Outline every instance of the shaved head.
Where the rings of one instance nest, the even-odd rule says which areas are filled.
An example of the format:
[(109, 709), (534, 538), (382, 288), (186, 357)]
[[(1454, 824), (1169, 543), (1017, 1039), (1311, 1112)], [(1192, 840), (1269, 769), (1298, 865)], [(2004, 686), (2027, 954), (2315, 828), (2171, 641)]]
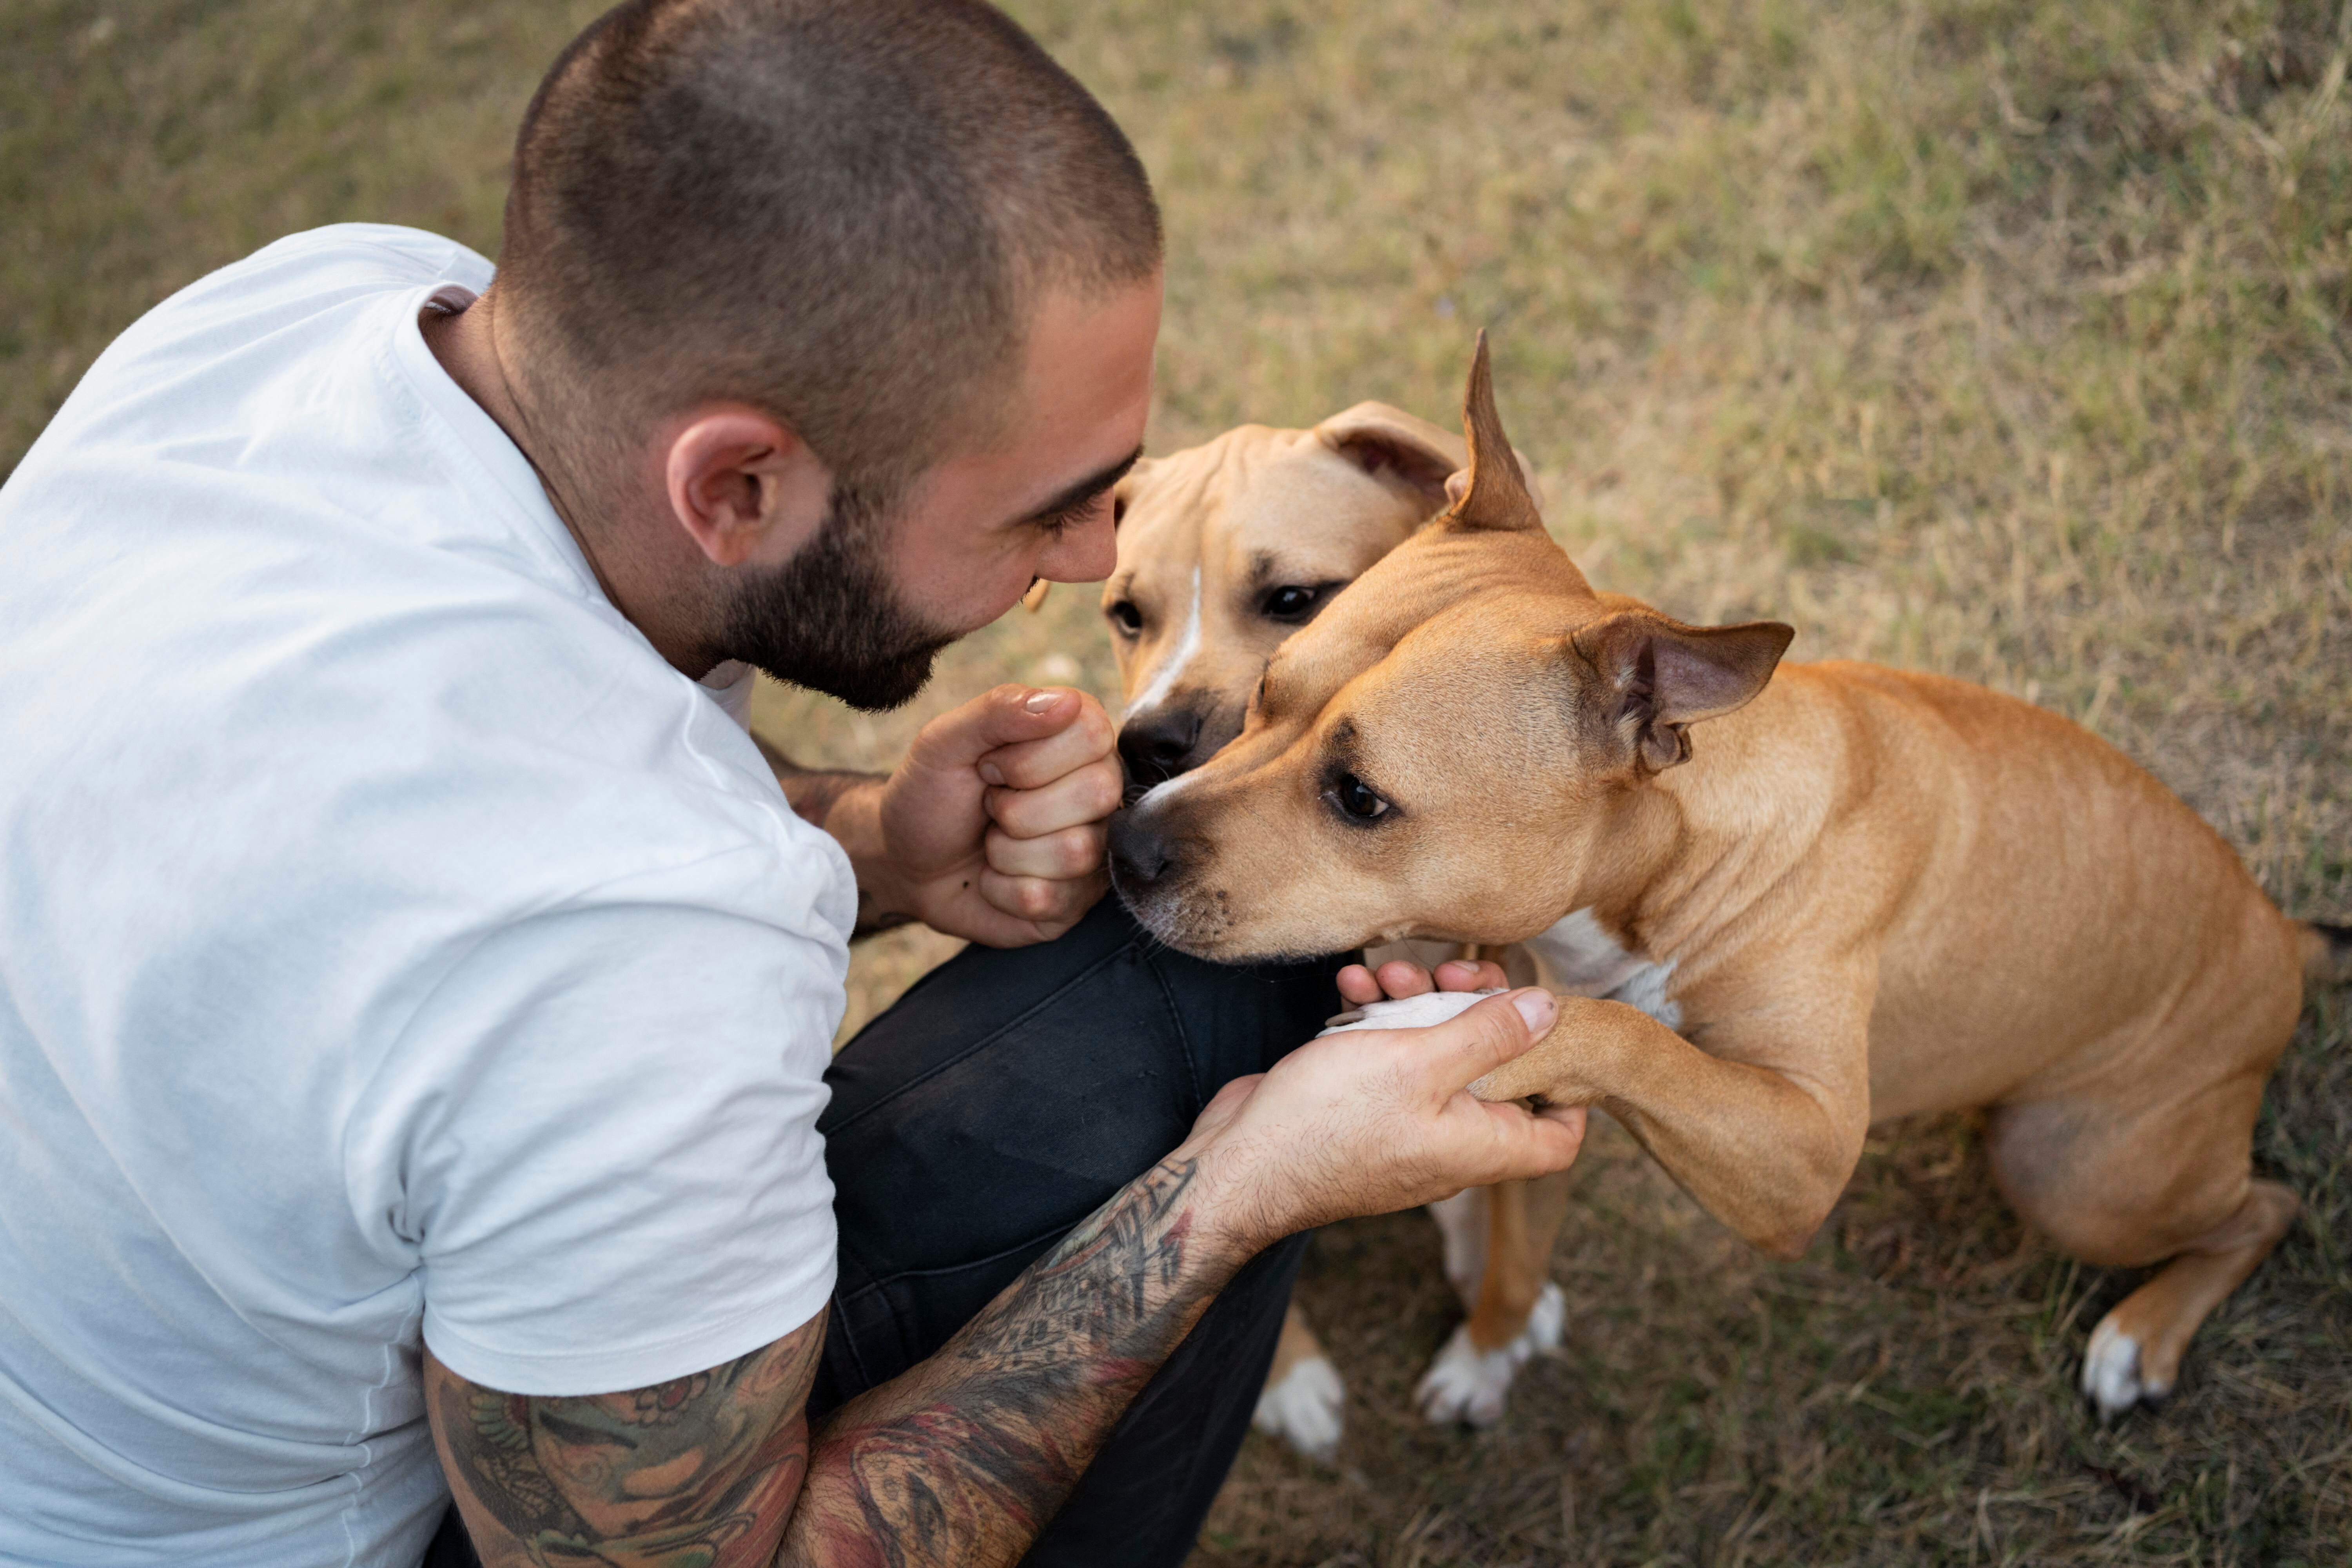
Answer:
[(616, 431), (715, 399), (749, 403), (789, 426), (862, 507), (880, 508), (942, 452), (990, 437), (990, 422), (1016, 374), (1034, 303), (1051, 289), (1097, 297), (1157, 275), (1162, 241), (1145, 172), (1121, 132), (1085, 89), (999, 11), (976, 0), (629, 0), (590, 26), (551, 68), (520, 127), (496, 290), (529, 350), (531, 397), (557, 413), (568, 437), (609, 443)]

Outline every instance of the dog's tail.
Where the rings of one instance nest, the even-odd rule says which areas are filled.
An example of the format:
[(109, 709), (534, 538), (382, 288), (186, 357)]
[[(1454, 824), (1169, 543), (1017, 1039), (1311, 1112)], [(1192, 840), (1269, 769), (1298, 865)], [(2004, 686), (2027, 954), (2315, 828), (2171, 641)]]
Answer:
[(2326, 983), (2352, 976), (2352, 927), (2313, 921), (2298, 922), (2305, 977), (2313, 983)]

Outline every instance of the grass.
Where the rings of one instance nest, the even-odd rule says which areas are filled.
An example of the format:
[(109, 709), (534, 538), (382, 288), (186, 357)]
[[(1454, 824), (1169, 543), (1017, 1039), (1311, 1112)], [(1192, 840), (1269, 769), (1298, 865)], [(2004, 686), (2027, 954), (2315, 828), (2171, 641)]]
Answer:
[[(1172, 244), (1153, 445), (1172, 449), (1244, 418), (1301, 425), (1364, 396), (1446, 416), (1476, 323), (1494, 327), (1505, 416), (1553, 498), (1552, 523), (1596, 580), (1700, 621), (1766, 613), (1799, 625), (1798, 657), (1860, 656), (1981, 679), (2083, 720), (2147, 763), (2223, 830), (2290, 911), (2352, 916), (2352, 9), (2344, 0), (1916, 0), (1912, 3), (1336, 0), (1028, 0), (1013, 7), (1128, 124), (1164, 194)], [(2272, 1090), (2256, 1160), (2305, 1196), (2304, 1222), (2200, 1338), (2184, 1387), (2165, 1410), (2102, 1428), (2069, 1394), (2083, 1333), (2132, 1281), (2054, 1258), (2001, 1209), (1965, 1121), (1883, 1130), (1832, 1222), (1803, 1262), (1773, 1265), (1734, 1245), (1620, 1135), (1595, 1136), (1553, 1271), (1570, 1295), (1570, 1343), (1525, 1375), (1503, 1427), (1476, 1436), (1422, 1426), (1407, 1396), (1452, 1321), (1433, 1226), (1411, 1215), (1333, 1228), (1318, 1238), (1303, 1292), (1351, 1384), (1350, 1435), (1333, 1470), (1253, 1439), (1212, 1519), (1198, 1564), (2340, 1563), (2352, 1558), (2352, 998), (2317, 994)], [(508, 131), (541, 67), (593, 5), (297, 0), (0, 0), (0, 462), (11, 465), (110, 335), (170, 289), (289, 229), (356, 216), (420, 224), (494, 250)], [(1067, 589), (953, 650), (934, 689), (907, 712), (871, 721), (781, 689), (762, 693), (761, 727), (808, 759), (881, 765), (928, 713), (1003, 678), (1116, 686), (1089, 592)], [(949, 945), (918, 931), (866, 944), (853, 972), (852, 1023), (869, 1016)]]

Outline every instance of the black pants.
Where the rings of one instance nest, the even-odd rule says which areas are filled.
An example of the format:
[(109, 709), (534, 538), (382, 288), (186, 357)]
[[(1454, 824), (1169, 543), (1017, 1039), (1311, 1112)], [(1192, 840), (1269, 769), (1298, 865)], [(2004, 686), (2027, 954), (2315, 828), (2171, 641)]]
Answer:
[[(929, 974), (845, 1047), (828, 1074), (834, 1096), (822, 1121), (839, 1227), (839, 1276), (810, 1410), (814, 1418), (925, 1360), (1035, 1258), (1180, 1142), (1219, 1087), (1266, 1067), (1313, 1034), (1338, 1005), (1332, 981), (1339, 959), (1270, 969), (1220, 968), (1157, 945), (1108, 898), (1060, 941), (1005, 952), (972, 947)], [(1246, 1431), (1305, 1245), (1302, 1236), (1270, 1248), (1238, 1275), (1124, 1415), (1063, 1509), (1024, 1561), (1042, 1568), (1181, 1564)], [(476, 1568), (454, 1513), (426, 1557), (426, 1568)]]

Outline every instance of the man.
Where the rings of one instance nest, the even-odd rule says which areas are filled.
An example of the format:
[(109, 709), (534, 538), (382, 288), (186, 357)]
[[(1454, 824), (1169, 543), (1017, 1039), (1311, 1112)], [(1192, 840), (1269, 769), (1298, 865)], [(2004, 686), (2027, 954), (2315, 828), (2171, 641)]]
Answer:
[[(1476, 1103), (1460, 1089), (1549, 1026), (1540, 993), (1490, 1000), (1446, 1027), (1295, 1046), (1329, 1006), (1330, 965), (1223, 973), (1152, 949), (1101, 895), (1102, 825), (1118, 793), (1103, 713), (1078, 693), (999, 689), (935, 721), (886, 781), (768, 770), (741, 724), (750, 663), (872, 707), (913, 694), (939, 647), (1000, 615), (1034, 577), (1099, 578), (1112, 563), (1108, 490), (1139, 447), (1160, 304), (1158, 217), (1134, 154), (1086, 93), (979, 0), (632, 0), (589, 30), (550, 72), (520, 134), (501, 267), (414, 230), (341, 227), (286, 239), (167, 300), (103, 354), (0, 494), (0, 1555), (14, 1563), (707, 1563), (1180, 1561), (1240, 1436), (1307, 1226), (1567, 1164), (1581, 1120)], [(912, 918), (986, 944), (944, 967), (827, 1068), (852, 930)]]

